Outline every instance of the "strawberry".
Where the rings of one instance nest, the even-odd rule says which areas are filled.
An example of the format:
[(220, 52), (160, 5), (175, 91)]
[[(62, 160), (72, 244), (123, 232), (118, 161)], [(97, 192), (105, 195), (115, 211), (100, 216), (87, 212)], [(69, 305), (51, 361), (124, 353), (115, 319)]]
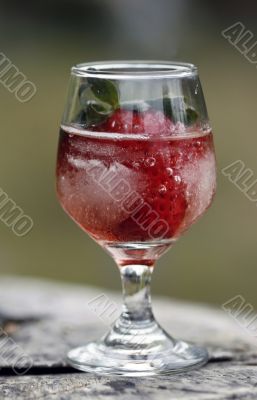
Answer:
[[(173, 237), (184, 219), (187, 207), (185, 191), (185, 185), (176, 167), (181, 157), (181, 153), (179, 149), (182, 144), (180, 140), (170, 141), (144, 141), (136, 140), (134, 141), (124, 140), (122, 146), (126, 151), (126, 158), (120, 161), (129, 168), (138, 170), (140, 176), (143, 177), (143, 184), (136, 188), (136, 192), (141, 196), (142, 203), (140, 207), (128, 215), (128, 218), (117, 224), (113, 233), (118, 237), (120, 241), (146, 241), (155, 238), (159, 239)], [(156, 138), (162, 135), (170, 136), (174, 128), (172, 121), (159, 111), (153, 110), (145, 111), (140, 113), (126, 110), (118, 109), (105, 121), (101, 125), (97, 127), (97, 131), (117, 133), (146, 133)], [(159, 232), (155, 231), (154, 226), (157, 228), (158, 224), (163, 224), (163, 229)]]
[[(159, 238), (170, 238), (175, 235), (184, 218), (187, 207), (187, 203), (185, 195), (185, 186), (180, 180), (179, 175), (169, 176), (163, 167), (163, 160), (160, 158), (156, 163), (159, 173), (149, 172), (145, 173), (146, 185), (145, 190), (139, 193), (143, 201), (142, 205), (128, 216), (128, 218), (120, 223), (115, 232), (125, 241), (129, 238), (132, 240), (144, 241)], [(158, 229), (161, 224), (162, 229)], [(154, 230), (156, 226), (157, 231)]]

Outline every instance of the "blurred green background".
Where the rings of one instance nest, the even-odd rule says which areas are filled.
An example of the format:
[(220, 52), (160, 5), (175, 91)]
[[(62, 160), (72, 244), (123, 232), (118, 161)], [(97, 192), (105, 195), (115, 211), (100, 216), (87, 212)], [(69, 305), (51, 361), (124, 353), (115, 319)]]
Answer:
[(253, 1), (234, 1), (220, 2), (193, 0), (71, 0), (35, 2), (1, 1), (0, 26), (1, 50), (37, 87), (37, 94), (28, 103), (21, 103), (4, 86), (0, 85), (1, 116), (0, 187), (34, 220), (34, 227), (26, 237), (17, 237), (4, 223), (0, 223), (0, 256), (1, 274), (27, 275), (100, 286), (105, 288), (120, 289), (119, 275), (112, 260), (64, 214), (55, 196), (55, 164), (59, 125), (64, 106), (70, 67), (75, 63), (99, 60), (126, 59), (158, 59), (188, 61), (198, 65), (210, 117), (214, 132), (218, 165), (218, 190), (214, 203), (206, 214), (159, 262), (153, 278), (153, 293), (185, 299), (220, 304), (239, 293), (249, 302), (257, 307), (256, 279), (257, 275), (257, 211), (256, 204), (250, 201), (221, 173), (221, 169), (232, 162), (239, 159), (252, 169), (257, 180), (257, 134), (256, 129), (257, 69), (221, 35), (221, 31), (239, 20), (257, 37), (257, 4)]

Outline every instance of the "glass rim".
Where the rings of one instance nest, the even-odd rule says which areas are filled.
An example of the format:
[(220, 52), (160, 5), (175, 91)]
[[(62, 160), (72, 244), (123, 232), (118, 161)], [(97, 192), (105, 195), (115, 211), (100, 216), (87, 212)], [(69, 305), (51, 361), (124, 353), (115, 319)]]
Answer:
[(123, 61), (105, 61), (82, 63), (77, 64), (71, 68), (71, 74), (80, 77), (108, 79), (145, 79), (168, 78), (178, 78), (198, 75), (197, 68), (194, 64), (190, 63), (171, 61), (140, 60), (125, 60)]

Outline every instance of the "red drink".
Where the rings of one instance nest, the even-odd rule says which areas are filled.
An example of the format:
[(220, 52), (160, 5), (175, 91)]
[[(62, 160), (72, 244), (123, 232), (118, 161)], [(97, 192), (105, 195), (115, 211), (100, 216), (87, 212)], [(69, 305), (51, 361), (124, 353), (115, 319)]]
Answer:
[[(170, 134), (170, 126), (166, 126), (167, 120), (156, 126), (160, 113), (153, 113), (147, 116), (152, 129), (148, 128), (149, 136), (139, 135), (144, 132), (140, 119), (132, 122), (133, 133), (130, 126), (124, 126), (127, 111), (121, 115), (117, 114), (94, 131), (79, 130), (73, 127), (61, 129), (60, 136), (57, 171), (57, 189), (60, 201), (66, 212), (87, 232), (98, 241), (108, 244), (159, 241), (176, 239), (202, 214), (210, 204), (215, 190), (215, 161), (212, 136), (211, 132), (188, 132), (181, 134)], [(124, 132), (125, 127), (129, 133)]]

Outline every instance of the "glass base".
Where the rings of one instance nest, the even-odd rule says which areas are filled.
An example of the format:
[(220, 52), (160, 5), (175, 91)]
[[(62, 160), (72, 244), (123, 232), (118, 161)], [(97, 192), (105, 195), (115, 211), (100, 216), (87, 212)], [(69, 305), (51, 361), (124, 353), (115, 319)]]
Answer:
[(69, 352), (67, 358), (69, 364), (79, 370), (99, 374), (115, 375), (136, 377), (139, 376), (150, 376), (162, 374), (174, 374), (183, 372), (187, 370), (197, 368), (205, 364), (208, 360), (208, 354), (206, 349), (181, 341), (177, 341), (172, 338), (164, 331), (159, 326), (156, 322), (152, 322), (151, 326), (136, 330), (130, 328), (128, 333), (121, 333), (117, 324), (102, 340), (88, 343), (85, 346), (74, 349)]

